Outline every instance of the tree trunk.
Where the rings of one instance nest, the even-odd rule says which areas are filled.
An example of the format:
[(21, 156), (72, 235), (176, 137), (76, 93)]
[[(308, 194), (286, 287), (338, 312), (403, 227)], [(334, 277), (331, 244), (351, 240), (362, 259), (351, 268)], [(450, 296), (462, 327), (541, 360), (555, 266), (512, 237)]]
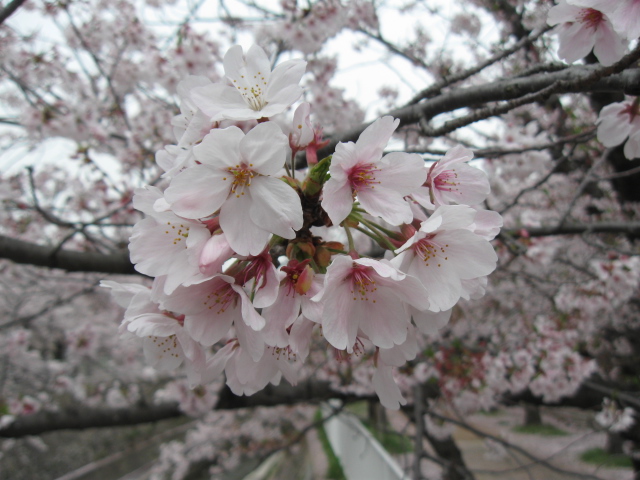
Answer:
[(615, 455), (624, 454), (623, 449), (623, 439), (618, 433), (612, 432), (607, 432), (606, 452), (611, 455)]
[(524, 405), (524, 414), (525, 412), (524, 425), (527, 426), (538, 425), (542, 425), (542, 420), (539, 406), (526, 403)]

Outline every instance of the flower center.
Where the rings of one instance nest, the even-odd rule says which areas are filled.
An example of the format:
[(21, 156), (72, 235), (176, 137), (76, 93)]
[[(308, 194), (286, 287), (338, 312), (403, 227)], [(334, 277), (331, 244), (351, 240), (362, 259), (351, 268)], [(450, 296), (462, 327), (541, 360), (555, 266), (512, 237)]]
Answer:
[(241, 75), (239, 80), (237, 79), (233, 79), (233, 83), (237, 90), (242, 96), (244, 100), (251, 109), (255, 111), (261, 111), (268, 103), (264, 97), (267, 82), (264, 76), (262, 76), (261, 72), (257, 72), (252, 81), (248, 79), (245, 75)]
[(267, 347), (267, 350), (271, 349), (271, 354), (277, 359), (275, 360), (280, 360), (281, 357), (285, 358), (290, 361), (297, 361), (297, 354), (292, 350), (290, 346), (285, 347)]
[(448, 260), (448, 256), (445, 256), (446, 252), (446, 248), (450, 246), (446, 244), (443, 246), (431, 240), (435, 237), (433, 236), (429, 236), (415, 243), (412, 247), (415, 253), (424, 263), (427, 268), (433, 263), (439, 267), (442, 265), (442, 260)]
[(454, 191), (459, 192), (459, 188), (460, 182), (457, 181), (458, 176), (455, 170), (446, 170), (436, 177), (433, 182), (436, 189), (443, 191), (453, 192)]
[(229, 284), (226, 284), (221, 286), (207, 296), (203, 304), (210, 310), (216, 310), (217, 308), (216, 314), (223, 314), (231, 304), (235, 301), (237, 294)]
[(596, 29), (600, 24), (603, 20), (603, 13), (597, 10), (590, 8), (582, 9), (579, 14), (579, 21), (584, 24), (589, 28)]
[[(237, 165), (234, 167), (227, 168), (227, 170), (232, 176), (231, 193), (236, 195), (239, 199), (240, 196), (245, 194), (244, 189), (250, 187), (252, 180), (256, 174), (251, 168), (254, 164), (249, 164), (249, 166), (243, 165)], [(223, 180), (227, 181), (228, 177), (223, 177)]]
[[(167, 222), (167, 230), (165, 230), (165, 234), (174, 237), (172, 241), (173, 245), (177, 245), (184, 240), (188, 238), (189, 232), (190, 227), (186, 227), (181, 224), (174, 224), (170, 222)], [(183, 244), (186, 249), (186, 242)]]
[(381, 171), (372, 164), (358, 164), (352, 168), (348, 175), (349, 180), (352, 187), (356, 192), (366, 188), (375, 188), (375, 184), (380, 184), (380, 182), (376, 180), (376, 172)]
[(640, 96), (635, 101), (630, 103), (626, 105), (625, 109), (619, 115), (629, 115), (630, 119), (629, 120), (630, 123), (634, 121), (634, 120), (640, 113)]
[[(359, 293), (360, 300), (370, 301), (369, 295), (374, 293), (377, 289), (376, 283), (371, 274), (371, 267), (365, 267), (354, 264), (352, 273), (351, 274), (351, 280), (352, 286), (351, 293), (353, 296), (353, 300), (356, 301)], [(376, 303), (375, 298), (371, 302)]]
[(160, 358), (162, 358), (166, 354), (177, 359), (180, 355), (176, 352), (178, 352), (178, 343), (176, 335), (173, 334), (166, 337), (148, 336), (149, 339), (155, 344), (156, 348), (161, 349)]

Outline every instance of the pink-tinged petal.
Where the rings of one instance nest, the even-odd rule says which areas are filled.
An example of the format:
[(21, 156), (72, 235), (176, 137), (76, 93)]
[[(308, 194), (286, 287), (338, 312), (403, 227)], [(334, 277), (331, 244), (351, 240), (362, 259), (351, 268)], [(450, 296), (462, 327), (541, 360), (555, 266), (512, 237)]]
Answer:
[(325, 303), (322, 322), (323, 334), (329, 343), (337, 349), (342, 350), (352, 347), (355, 342), (358, 328), (358, 325), (353, 317), (353, 310), (357, 308), (357, 304), (355, 304), (349, 291), (343, 290), (337, 291), (331, 296), (329, 301)]
[(183, 350), (185, 357), (193, 363), (196, 370), (202, 371), (205, 366), (206, 359), (206, 355), (201, 344), (192, 339), (188, 334), (184, 328), (180, 328), (176, 334), (179, 342)]
[(251, 328), (244, 322), (236, 322), (235, 328), (239, 342), (243, 349), (251, 358), (255, 362), (259, 361), (264, 353), (265, 345), (261, 333), (257, 332), (252, 328)]
[(624, 154), (626, 158), (630, 160), (636, 158), (640, 158), (640, 131), (631, 136), (626, 143), (624, 147)]
[(605, 146), (610, 148), (621, 144), (629, 135), (632, 129), (632, 125), (629, 121), (629, 115), (624, 112), (629, 108), (626, 102), (610, 104), (604, 107), (601, 111), (597, 122), (598, 126), (597, 132), (598, 140)]
[(378, 288), (372, 301), (352, 300), (354, 304), (351, 310), (351, 322), (357, 325), (369, 338), (373, 344), (381, 348), (390, 348), (396, 345), (403, 343), (406, 339), (409, 316), (406, 306), (395, 294), (395, 290)]
[(271, 75), (266, 93), (266, 98), (269, 103), (276, 103), (290, 105), (296, 101), (300, 97), (302, 90), (298, 85), (302, 76), (305, 72), (306, 68), (306, 62), (299, 59), (294, 59), (283, 62), (276, 66)]
[(428, 310), (412, 310), (412, 317), (417, 328), (423, 333), (427, 335), (431, 335), (435, 334), (449, 322), (452, 310), (448, 309), (440, 312), (432, 312)]
[(429, 306), (428, 293), (422, 284), (417, 278), (408, 275), (400, 282), (394, 286), (394, 293), (403, 301), (419, 309), (427, 309)]
[(253, 180), (251, 188), (252, 205), (248, 211), (252, 221), (261, 228), (284, 238), (291, 239), (295, 238), (296, 232), (303, 226), (303, 217), (300, 197), (288, 184), (278, 179), (270, 177), (259, 177)]
[(177, 320), (162, 314), (148, 313), (150, 314), (143, 314), (136, 317), (128, 324), (127, 329), (133, 333), (140, 337), (152, 336), (165, 337), (172, 335), (181, 327)]
[(356, 143), (356, 147), (358, 160), (367, 162), (376, 161), (380, 159), (385, 148), (393, 133), (401, 121), (390, 116), (386, 116), (377, 120), (367, 127), (360, 135)]
[(152, 366), (160, 370), (172, 370), (178, 367), (184, 359), (184, 354), (182, 348), (175, 335), (167, 337), (157, 337), (145, 338), (143, 341), (143, 351), (147, 362)]
[(179, 284), (194, 282), (201, 276), (195, 262), (190, 261), (190, 254), (200, 249), (209, 234), (205, 226), (197, 222), (190, 221), (171, 214), (164, 217), (171, 220), (159, 224), (154, 217), (148, 217), (137, 223), (134, 227), (129, 246), (132, 261), (135, 265), (136, 270), (147, 275), (156, 276), (167, 275), (165, 287), (165, 293), (171, 293)]
[(410, 206), (404, 198), (396, 193), (395, 191), (378, 185), (375, 189), (366, 189), (358, 193), (358, 199), (363, 208), (372, 215), (380, 217), (392, 225), (400, 225), (403, 223), (411, 223), (413, 216)]
[(303, 296), (301, 306), (303, 315), (310, 320), (317, 323), (321, 323), (323, 308), (323, 303), (314, 301), (312, 299), (321, 292), (324, 279), (323, 275), (316, 274), (315, 276), (310, 290)]
[(391, 279), (393, 281), (398, 282), (406, 278), (406, 274), (400, 271), (389, 262), (385, 260), (381, 261), (369, 258), (358, 258), (360, 259), (353, 260), (352, 263), (373, 268), (377, 274), (383, 277)]
[(277, 300), (270, 306), (262, 310), (262, 315), (267, 323), (262, 331), (264, 339), (268, 346), (286, 347), (289, 343), (288, 335), (286, 330), (296, 319), (300, 311), (300, 306), (301, 302), (299, 296), (291, 289), (286, 285), (280, 288)]
[(434, 172), (439, 169), (441, 171), (448, 169), (457, 164), (467, 162), (473, 159), (474, 155), (473, 151), (461, 145), (456, 145), (447, 151), (442, 159), (438, 161), (437, 165), (434, 169)]
[(393, 410), (398, 410), (401, 404), (405, 406), (406, 402), (394, 380), (391, 367), (387, 367), (380, 365), (376, 370), (372, 378), (372, 384), (379, 398), (382, 405), (386, 408)]
[(604, 20), (600, 24), (595, 34), (594, 54), (603, 66), (609, 66), (620, 60), (624, 55), (627, 49), (628, 43), (615, 32), (612, 25), (608, 20)]
[(206, 276), (210, 276), (221, 273), (223, 264), (235, 253), (230, 246), (224, 234), (219, 234), (211, 237), (206, 243), (201, 251), (199, 259), (199, 269), (201, 273)]
[(338, 226), (351, 212), (353, 205), (353, 199), (351, 187), (347, 182), (341, 183), (330, 180), (325, 183), (323, 191), (321, 205), (335, 226)]
[(480, 210), (476, 213), (471, 230), (477, 235), (488, 241), (492, 240), (497, 236), (500, 231), (500, 229), (503, 225), (503, 220), (500, 214), (497, 212), (489, 210)]
[(356, 145), (352, 142), (345, 143), (341, 142), (336, 145), (335, 151), (332, 157), (329, 169), (330, 177), (327, 183), (333, 180), (342, 183), (348, 181), (347, 172), (359, 163), (361, 163), (361, 161), (357, 155)]
[(206, 114), (209, 116), (211, 121), (218, 121), (226, 118), (224, 114), (231, 112), (239, 113), (242, 120), (247, 120), (255, 117), (255, 112), (248, 107), (243, 98), (234, 87), (222, 84), (211, 84), (213, 85), (195, 88), (191, 91), (190, 98), (193, 103)]
[(595, 37), (594, 32), (590, 29), (584, 28), (580, 22), (562, 25), (558, 28), (558, 32), (560, 44), (557, 55), (568, 63), (572, 63), (585, 57), (590, 53), (594, 46), (595, 42)]
[[(610, 15), (612, 23), (617, 30), (631, 40), (636, 39), (640, 36), (640, 0), (618, 0), (618, 4), (613, 14)], [(614, 3), (609, 0), (602, 0), (611, 4)]]
[(307, 357), (309, 353), (309, 347), (314, 328), (317, 324), (300, 315), (294, 322), (292, 326), (289, 338), (290, 346), (293, 352), (297, 354), (298, 360), (301, 361)]
[(163, 197), (163, 195), (159, 188), (148, 185), (144, 187), (135, 189), (133, 199), (132, 201), (134, 208), (142, 212), (146, 215), (155, 215), (156, 213), (154, 208), (154, 204), (158, 199)]
[[(421, 225), (420, 231), (427, 233), (433, 232), (436, 228), (439, 230), (465, 229), (472, 225), (476, 217), (477, 211), (469, 206), (457, 205), (439, 206), (428, 220)], [(437, 219), (440, 219), (435, 229), (433, 228)]]
[[(437, 242), (445, 251), (442, 255), (438, 257), (438, 261), (433, 263), (433, 268), (442, 269), (449, 268), (454, 269), (461, 279), (469, 279), (488, 275), (495, 269), (497, 261), (497, 256), (491, 244), (480, 237), (469, 231), (464, 230), (445, 231), (437, 235)], [(437, 268), (438, 264), (443, 266)]]
[(406, 341), (389, 349), (379, 349), (379, 361), (388, 366), (402, 367), (407, 361), (413, 360), (416, 356), (419, 350), (417, 342), (417, 336), (414, 327), (410, 325)]
[[(231, 80), (238, 79), (243, 76), (246, 77), (252, 77), (259, 73), (262, 75), (271, 73), (271, 68), (269, 59), (263, 49), (254, 44), (250, 47), (245, 56), (241, 45), (235, 45), (230, 48), (225, 55), (223, 61), (226, 76)], [(251, 78), (245, 80), (251, 82)]]
[(190, 92), (195, 88), (201, 87), (208, 86), (213, 84), (209, 78), (202, 76), (191, 75), (187, 75), (178, 83), (176, 87), (176, 91), (178, 95), (183, 101), (188, 99)]
[(239, 197), (231, 196), (223, 206), (220, 213), (220, 225), (232, 249), (240, 255), (259, 255), (267, 245), (271, 234), (264, 229), (256, 225), (247, 214), (254, 203), (248, 195), (244, 195)]
[(111, 294), (118, 305), (124, 308), (128, 308), (136, 294), (141, 293), (147, 296), (147, 303), (150, 304), (148, 299), (150, 292), (149, 288), (143, 285), (127, 283), (123, 284), (113, 281), (103, 280), (99, 283), (101, 287), (105, 287), (111, 289)]
[(218, 210), (229, 195), (230, 184), (222, 180), (222, 173), (204, 165), (197, 165), (182, 172), (175, 177), (165, 192), (165, 198), (171, 205), (172, 210), (179, 216), (194, 219), (209, 216)]
[(217, 308), (213, 305), (211, 310), (205, 310), (202, 314), (186, 315), (184, 326), (191, 338), (205, 346), (211, 346), (225, 337), (228, 333), (233, 323), (239, 320), (239, 309), (235, 308)]
[[(239, 145), (245, 136), (241, 129), (234, 126), (223, 129), (215, 129), (205, 136), (200, 144), (194, 147), (193, 151), (196, 158), (200, 163), (214, 167), (218, 169), (224, 169), (235, 166), (241, 163), (240, 149)], [(231, 187), (228, 183), (227, 189)]]
[(253, 299), (253, 303), (256, 308), (260, 309), (268, 307), (274, 304), (279, 294), (280, 287), (279, 285), (280, 281), (278, 276), (278, 272), (273, 264), (267, 269), (267, 270), (264, 276), (265, 282), (256, 291)]
[[(615, 2), (610, 0), (569, 0), (571, 3), (571, 5), (587, 8), (592, 8), (607, 13), (606, 11), (615, 9)], [(614, 7), (612, 8), (606, 8), (608, 7)]]
[(394, 152), (386, 155), (377, 163), (377, 167), (382, 170), (379, 179), (384, 187), (392, 189), (400, 195), (405, 196), (412, 193), (424, 184), (427, 178), (427, 171), (424, 167), (424, 162), (420, 155), (400, 152)]
[[(432, 200), (430, 190), (428, 187), (420, 187), (411, 194), (411, 196), (417, 203), (423, 207), (428, 210), (434, 210), (436, 207)], [(415, 217), (415, 211), (414, 214)]]
[(252, 302), (242, 288), (238, 285), (233, 284), (231, 286), (238, 295), (242, 303), (242, 318), (245, 324), (253, 329), (253, 330), (258, 331), (264, 328), (265, 324), (265, 320), (256, 310)]
[(309, 117), (310, 113), (310, 103), (304, 102), (295, 109), (291, 130), (289, 136), (290, 144), (294, 147), (299, 149), (305, 147), (314, 140), (315, 135), (314, 130)]
[(269, 104), (262, 110), (266, 117), (272, 117), (280, 113), (294, 103), (301, 97), (303, 90), (299, 85), (289, 85), (273, 94), (271, 98), (268, 97)]
[(405, 356), (398, 346), (396, 345), (391, 348), (381, 348), (379, 351), (379, 359), (384, 365), (389, 366), (402, 367), (406, 362)]
[[(177, 146), (186, 149), (192, 147), (202, 140), (212, 129), (212, 122), (209, 116), (198, 109), (191, 119), (184, 133), (179, 137), (179, 141)], [(189, 158), (188, 150), (185, 150), (179, 158), (182, 158), (179, 164), (185, 164)], [(173, 170), (171, 173), (167, 172), (169, 174), (174, 175)]]
[[(450, 309), (457, 303), (460, 298), (461, 292), (461, 281), (455, 270), (450, 268), (438, 268), (432, 263), (426, 264), (418, 258), (415, 258), (408, 266), (405, 271), (410, 275), (418, 278), (429, 293), (429, 310), (436, 312)], [(411, 254), (406, 256), (411, 259)]]
[(555, 25), (568, 22), (575, 22), (582, 8), (572, 5), (567, 4), (564, 0), (560, 0), (560, 3), (549, 10), (547, 20), (548, 25), (552, 26)]
[(206, 362), (205, 370), (202, 376), (203, 383), (210, 383), (218, 379), (222, 375), (227, 363), (235, 353), (235, 351), (238, 347), (237, 343), (234, 341), (228, 343), (222, 348)]
[(472, 279), (462, 280), (461, 281), (462, 290), (461, 297), (468, 300), (475, 300), (483, 297), (486, 292), (486, 288), (488, 281), (487, 276)]
[(435, 184), (433, 190), (436, 203), (442, 205), (447, 205), (451, 202), (466, 205), (476, 205), (483, 202), (490, 193), (490, 187), (487, 175), (480, 169), (463, 164), (453, 167), (434, 181)]
[(251, 170), (264, 175), (274, 175), (280, 172), (284, 165), (289, 144), (287, 137), (283, 133), (279, 126), (273, 122), (265, 122), (259, 124), (248, 132), (244, 138), (240, 141), (240, 150), (242, 158), (246, 163), (251, 165)]

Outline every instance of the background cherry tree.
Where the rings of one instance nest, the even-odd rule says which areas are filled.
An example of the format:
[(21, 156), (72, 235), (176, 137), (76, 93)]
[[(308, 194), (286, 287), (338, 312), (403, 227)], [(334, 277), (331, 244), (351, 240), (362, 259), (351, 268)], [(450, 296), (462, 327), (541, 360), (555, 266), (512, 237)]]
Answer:
[[(167, 442), (154, 469), (155, 478), (184, 478), (200, 470), (214, 475), (283, 448), (295, 448), (302, 432), (315, 427), (314, 404), (332, 397), (351, 402), (364, 399), (399, 408), (424, 428), (424, 437), (435, 449), (443, 478), (474, 478), (446, 428), (471, 414), (505, 405), (569, 405), (599, 412), (597, 424), (620, 438), (640, 473), (640, 431), (636, 425), (639, 334), (640, 68), (638, 1), (559, 0), (460, 0), (456, 2), (288, 1), (166, 2), (13, 0), (0, 11), (1, 166), (0, 299), (0, 433), (4, 463), (24, 440), (32, 449), (47, 449), (46, 432), (135, 425), (188, 417), (180, 441)], [(302, 312), (313, 321), (314, 299), (338, 298), (336, 284), (343, 269), (369, 268), (400, 284), (412, 317), (388, 338), (364, 324), (337, 329), (339, 314), (326, 306), (321, 331), (310, 321), (274, 327), (281, 303), (265, 303), (252, 320), (234, 321), (242, 355), (233, 357), (225, 333), (210, 334), (200, 345), (183, 332), (184, 317), (173, 315), (171, 331), (150, 330), (129, 302), (150, 295), (151, 278), (164, 276), (162, 309), (198, 316), (170, 295), (209, 282), (234, 282), (204, 275), (222, 267), (217, 256), (199, 268), (184, 257), (169, 273), (166, 262), (146, 256), (157, 224), (174, 215), (189, 226), (189, 241), (196, 242), (198, 227), (205, 240), (221, 226), (234, 252), (262, 259), (257, 268), (283, 256), (327, 266), (325, 284), (299, 286)], [(313, 233), (325, 243), (304, 243), (291, 195), (276, 210), (289, 212), (284, 227), (252, 223), (259, 235), (248, 240), (221, 216), (208, 223), (201, 219), (225, 207), (220, 201), (207, 211), (193, 211), (186, 197), (196, 190), (211, 161), (207, 148), (256, 152), (255, 142), (266, 137), (291, 149), (288, 174), (303, 182), (307, 167), (332, 154), (331, 171), (297, 188), (316, 202), (299, 207), (317, 223)], [(447, 234), (438, 228), (462, 208), (472, 220), (448, 234), (461, 250), (483, 242), (466, 261), (495, 255), (498, 263), (456, 280), (456, 299), (434, 294), (427, 305), (406, 293), (414, 280), (433, 292), (446, 282), (422, 274), (410, 256), (418, 242)], [(291, 96), (264, 97), (249, 116), (239, 106), (221, 112), (209, 98), (233, 81), (229, 51), (255, 58), (258, 44), (273, 71), (288, 69)], [(398, 188), (396, 207), (384, 210), (360, 188), (387, 158), (425, 166), (415, 186)], [(341, 165), (363, 152), (375, 158), (350, 185), (364, 210), (386, 222), (374, 241), (360, 232), (372, 218), (344, 206)], [(180, 338), (181, 365), (154, 364), (139, 337)], [(262, 359), (250, 339), (264, 321), (270, 361), (256, 378), (234, 376), (242, 363)], [(264, 259), (254, 241), (273, 233), (283, 238)], [(456, 170), (464, 200), (457, 200), (450, 187)], [(290, 263), (286, 274), (303, 276), (306, 267)], [(276, 177), (276, 170), (259, 170), (256, 179)], [(299, 137), (289, 131), (297, 124), (306, 127)], [(323, 185), (330, 195), (313, 197)]]

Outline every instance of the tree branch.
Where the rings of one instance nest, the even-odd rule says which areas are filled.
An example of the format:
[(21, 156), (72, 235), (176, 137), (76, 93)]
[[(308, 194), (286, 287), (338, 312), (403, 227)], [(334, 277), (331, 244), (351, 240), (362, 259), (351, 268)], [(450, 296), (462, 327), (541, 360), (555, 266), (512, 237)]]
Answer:
[[(56, 412), (41, 411), (29, 416), (18, 417), (8, 425), (0, 429), (0, 438), (16, 438), (31, 435), (36, 435), (57, 430), (75, 430), (93, 428), (127, 426), (153, 422), (183, 416), (177, 404), (161, 404), (159, 405), (138, 405), (125, 408), (95, 408), (80, 406)], [(263, 406), (290, 405), (301, 403), (318, 402), (334, 398), (350, 401), (373, 397), (358, 397), (337, 392), (331, 389), (328, 382), (306, 380), (294, 386), (284, 383), (277, 386), (269, 385), (263, 390), (249, 397), (244, 396), (240, 397), (234, 395), (226, 385), (221, 391), (214, 410), (227, 410)]]
[(0, 12), (0, 25), (20, 7), (26, 0), (13, 0), (4, 8)]
[[(573, 66), (560, 71), (539, 73), (526, 77), (520, 77), (464, 88), (455, 89), (413, 105), (386, 113), (400, 120), (400, 126), (420, 123), (421, 119), (428, 120), (440, 114), (467, 107), (477, 107), (487, 103), (517, 99), (529, 94), (534, 94), (554, 84), (553, 94), (592, 92), (599, 91), (622, 92), (628, 95), (640, 95), (640, 68), (627, 69), (620, 73), (596, 80), (586, 85), (582, 83), (602, 67), (592, 66)], [(318, 159), (331, 154), (338, 142), (355, 141), (371, 123), (366, 123), (330, 140), (329, 145), (318, 152)]]
[(115, 274), (137, 274), (129, 258), (129, 251), (123, 251), (111, 254), (105, 254), (94, 252), (84, 252), (61, 249), (50, 246), (44, 246), (0, 235), (0, 258), (8, 259), (16, 263), (33, 265), (50, 268), (57, 268), (72, 272), (97, 272)]
[[(65, 270), (71, 272), (96, 272), (110, 274), (138, 274), (130, 260), (128, 251), (122, 251), (111, 254), (105, 254), (94, 252), (81, 252), (40, 245), (0, 235), (0, 257), (17, 263)], [(566, 235), (578, 235), (586, 233), (616, 233), (640, 237), (640, 222), (603, 222), (602, 223), (565, 225), (558, 227), (529, 227), (525, 226), (515, 229), (504, 229), (501, 234), (516, 238), (525, 237), (536, 237)]]
[(523, 227), (517, 230), (506, 230), (501, 233), (510, 235), (514, 237), (535, 237), (565, 235), (572, 235), (588, 233), (614, 233), (627, 234), (633, 236), (640, 236), (640, 222), (603, 222), (594, 224), (583, 224), (565, 225), (558, 227)]

